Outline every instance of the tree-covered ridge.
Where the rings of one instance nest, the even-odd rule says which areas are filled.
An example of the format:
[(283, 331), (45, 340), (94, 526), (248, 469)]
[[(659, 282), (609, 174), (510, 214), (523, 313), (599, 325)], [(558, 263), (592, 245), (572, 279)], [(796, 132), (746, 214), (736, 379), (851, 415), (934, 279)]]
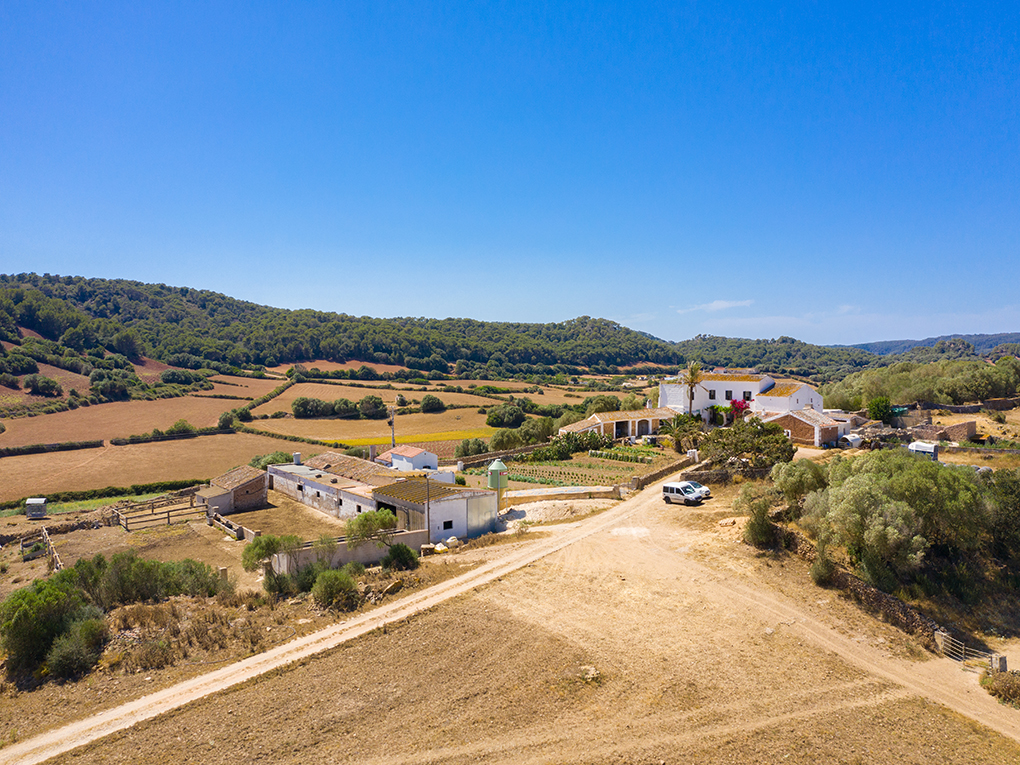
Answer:
[(999, 345), (1009, 343), (1020, 343), (1020, 333), (998, 333), (996, 334), (977, 334), (947, 335), (927, 338), (923, 340), (896, 340), (857, 344), (848, 347), (858, 348), (881, 355), (901, 354), (919, 347), (933, 347), (941, 341), (948, 341), (961, 340), (969, 343), (974, 346), (976, 352), (983, 354), (992, 350)]
[(462, 360), (467, 365), (534, 365), (621, 366), (644, 362), (678, 364), (682, 359), (674, 347), (603, 319), (584, 317), (553, 324), (483, 322), (469, 319), (375, 318), (309, 310), (290, 310), (261, 306), (205, 290), (128, 281), (30, 274), (0, 275), (0, 331), (10, 337), (16, 322), (56, 341), (71, 329), (106, 336), (113, 328), (135, 330), (150, 356), (165, 361), (180, 353), (233, 365), (290, 363), (319, 358), (341, 361), (353, 359), (399, 364), (419, 369), (439, 369)]
[(882, 362), (875, 354), (855, 348), (817, 346), (784, 336), (777, 339), (755, 339), (731, 338), (707, 335), (699, 335), (691, 339), (673, 344), (685, 358), (698, 360), (706, 367), (756, 368), (759, 372), (809, 377), (816, 383), (839, 379), (851, 373)]

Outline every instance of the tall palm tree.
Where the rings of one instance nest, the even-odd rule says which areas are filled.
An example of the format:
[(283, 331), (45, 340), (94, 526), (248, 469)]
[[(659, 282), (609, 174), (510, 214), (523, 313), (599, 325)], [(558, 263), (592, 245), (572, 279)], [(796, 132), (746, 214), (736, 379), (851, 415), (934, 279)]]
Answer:
[(680, 382), (687, 386), (688, 404), (689, 402), (688, 414), (693, 414), (693, 404), (695, 393), (695, 387), (705, 387), (701, 384), (704, 378), (704, 373), (699, 362), (691, 361), (686, 368), (680, 373)]

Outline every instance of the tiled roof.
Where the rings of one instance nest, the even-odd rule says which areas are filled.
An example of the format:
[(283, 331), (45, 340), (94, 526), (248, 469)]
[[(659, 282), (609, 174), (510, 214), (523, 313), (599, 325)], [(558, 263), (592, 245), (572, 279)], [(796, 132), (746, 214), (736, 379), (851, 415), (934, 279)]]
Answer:
[(805, 423), (816, 427), (833, 427), (838, 426), (838, 422), (824, 414), (811, 409), (805, 409), (801, 410), (796, 410), (771, 416), (765, 419), (766, 423), (786, 416), (790, 416), (800, 420)]
[(675, 411), (666, 407), (659, 408), (603, 412), (592, 415), (598, 422), (607, 423), (633, 420), (652, 419), (670, 419), (677, 414)]
[(559, 433), (576, 432), (581, 432), (601, 424), (594, 414), (586, 419), (570, 424), (559, 429)]
[(226, 490), (232, 490), (237, 488), (254, 480), (266, 475), (266, 472), (250, 466), (245, 465), (234, 469), (224, 474), (213, 479), (210, 483)]
[(483, 490), (473, 489), (441, 483), (437, 481), (427, 481), (423, 478), (411, 478), (376, 488), (372, 493), (375, 498), (383, 497), (424, 505), (427, 500), (434, 501), (467, 493), (472, 494), (483, 493)]
[(759, 397), (787, 397), (793, 394), (800, 389), (806, 387), (813, 391), (810, 387), (802, 383), (778, 383), (773, 387), (767, 391), (758, 394)]
[(307, 460), (305, 464), (310, 468), (321, 470), (339, 476), (366, 483), (374, 483), (379, 475), (389, 476), (401, 475), (400, 472), (366, 460), (341, 454), (336, 452), (325, 452)]
[(392, 461), (391, 457), (394, 455), (410, 458), (427, 453), (426, 450), (417, 447), (402, 445), (385, 452), (377, 457), (377, 459), (391, 458), (388, 461)]

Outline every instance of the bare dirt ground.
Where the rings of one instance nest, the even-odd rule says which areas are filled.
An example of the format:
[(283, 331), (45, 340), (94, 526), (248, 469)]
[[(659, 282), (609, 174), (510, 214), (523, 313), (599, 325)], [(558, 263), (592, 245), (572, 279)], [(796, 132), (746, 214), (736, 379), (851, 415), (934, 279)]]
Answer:
[(230, 514), (230, 520), (253, 530), (260, 530), (264, 533), (277, 535), (294, 534), (306, 541), (315, 540), (322, 535), (339, 536), (343, 534), (344, 522), (331, 516), (308, 507), (272, 489), (268, 494), (268, 505), (261, 509)]
[[(733, 524), (726, 492), (695, 509), (664, 506), (657, 486), (580, 522), (551, 525), (537, 541), (469, 552), (487, 559), (471, 572), (345, 623), (107, 713), (105, 717), (0, 749), (0, 763), (35, 762), (91, 735), (136, 722), (135, 726), (56, 757), (55, 762), (309, 763), (330, 762), (718, 762), (863, 763), (893, 760), (904, 763), (1014, 763), (1020, 760), (1020, 712), (1000, 705), (978, 687), (976, 677), (947, 660), (928, 657), (908, 638), (829, 591), (813, 586), (800, 559), (758, 553), (739, 542), (740, 520)], [(288, 660), (297, 664), (233, 685)]]
[[(74, 451), (8, 457), (0, 460), (0, 501), (13, 500), (28, 496), (42, 496), (55, 491), (92, 489), (170, 480), (209, 479), (248, 462), (255, 456), (280, 451), (293, 451), (293, 444), (263, 436), (239, 433), (142, 444), (132, 444)], [(323, 447), (301, 444), (301, 451), (307, 458), (322, 451)]]

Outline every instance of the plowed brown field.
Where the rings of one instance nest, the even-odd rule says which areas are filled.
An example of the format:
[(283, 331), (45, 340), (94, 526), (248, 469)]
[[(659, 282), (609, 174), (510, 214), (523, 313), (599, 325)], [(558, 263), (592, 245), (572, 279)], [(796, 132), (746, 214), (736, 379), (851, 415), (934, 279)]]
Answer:
[(247, 462), (254, 456), (279, 451), (300, 451), (308, 457), (321, 452), (324, 448), (303, 444), (292, 444), (277, 439), (247, 434), (207, 436), (164, 442), (118, 446), (107, 446), (103, 448), (19, 456), (0, 459), (0, 501), (14, 500), (27, 496), (42, 496), (56, 491), (92, 489), (172, 480), (209, 479)]

